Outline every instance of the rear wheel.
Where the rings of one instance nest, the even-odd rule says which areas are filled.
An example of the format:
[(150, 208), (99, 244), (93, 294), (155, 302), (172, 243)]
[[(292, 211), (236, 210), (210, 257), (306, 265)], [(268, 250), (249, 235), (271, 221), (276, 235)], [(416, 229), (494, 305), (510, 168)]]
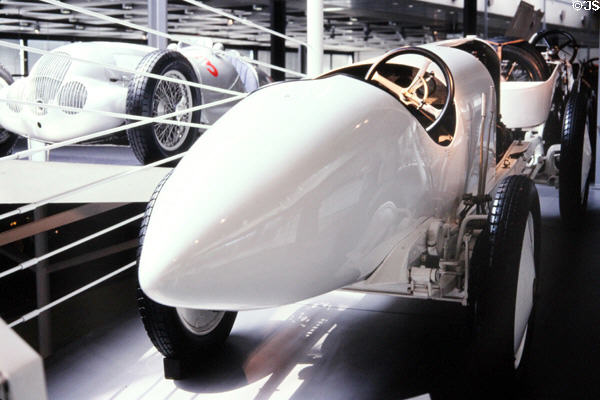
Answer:
[(540, 234), (540, 211), (538, 195), (534, 183), (524, 176), (509, 176), (502, 181), (495, 195), (486, 230), (480, 235), (473, 258), (472, 272), (473, 285), (470, 284), (469, 296), (473, 322), (473, 351), (471, 369), (474, 385), (480, 389), (511, 390), (518, 370), (522, 367), (525, 353), (531, 340), (532, 327), (531, 323), (537, 295), (536, 278), (539, 274)]
[[(14, 146), (17, 140), (18, 136), (15, 134), (1, 127), (0, 128), (0, 157), (6, 156), (11, 153)], [(0, 64), (0, 89), (11, 85), (14, 81), (10, 73)]]
[(502, 47), (501, 72), (501, 77), (503, 81), (542, 81), (547, 79), (549, 75), (548, 69), (545, 62), (534, 49), (530, 50), (520, 47), (525, 44), (520, 45), (506, 45)]
[[(229, 335), (238, 312), (203, 310), (171, 307), (160, 304), (152, 300), (138, 287), (138, 307), (143, 324), (150, 339), (159, 352), (168, 358), (184, 360), (212, 353), (224, 342)], [(170, 174), (170, 172), (159, 184), (147, 206), (140, 232), (140, 242), (138, 250), (138, 263), (143, 245), (146, 230), (154, 204), (159, 193)]]
[[(127, 99), (127, 114), (154, 117), (188, 109), (201, 103), (201, 95), (198, 89), (188, 85), (150, 78), (140, 75), (136, 75), (129, 84)], [(199, 133), (198, 129), (183, 125), (159, 123), (151, 123), (127, 130), (127, 135), (133, 151), (137, 159), (144, 165), (188, 150), (198, 137)], [(190, 62), (179, 52), (167, 50), (157, 50), (146, 55), (139, 63), (138, 70), (184, 81), (197, 82), (197, 77)], [(169, 118), (171, 120), (184, 123), (200, 123), (200, 111)]]
[(582, 225), (586, 213), (593, 158), (592, 135), (592, 128), (588, 111), (588, 95), (586, 90), (581, 89), (573, 92), (567, 103), (563, 122), (559, 174), (559, 203), (562, 223), (568, 228), (575, 229)]

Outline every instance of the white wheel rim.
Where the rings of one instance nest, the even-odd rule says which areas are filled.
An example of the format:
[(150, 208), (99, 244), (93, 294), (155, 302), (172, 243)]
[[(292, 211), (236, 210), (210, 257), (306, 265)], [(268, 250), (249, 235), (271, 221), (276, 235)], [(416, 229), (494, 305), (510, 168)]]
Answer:
[[(191, 108), (193, 105), (193, 100), (190, 86), (161, 80), (157, 85), (154, 94), (153, 117), (162, 115)], [(153, 126), (155, 135), (161, 147), (168, 151), (174, 151), (180, 148), (187, 138), (190, 128), (189, 126), (171, 124), (155, 123)], [(180, 72), (176, 70), (170, 70), (164, 74), (165, 77), (174, 78), (186, 81), (186, 77)], [(187, 113), (170, 119), (182, 122), (191, 122), (192, 118), (192, 113)]]
[(589, 132), (589, 125), (587, 119), (586, 120), (584, 131), (583, 144), (582, 158), (581, 175), (581, 201), (583, 204), (585, 197), (585, 193), (587, 188), (587, 184), (592, 162), (592, 150)]
[(535, 244), (533, 217), (529, 212), (524, 234), (519, 266), (514, 321), (514, 350), (515, 360), (514, 364), (516, 369), (520, 365), (526, 340), (529, 317), (533, 308), (533, 286), (536, 275), (535, 270), (534, 248)]
[(176, 308), (177, 315), (185, 329), (196, 335), (205, 335), (211, 333), (219, 324), (226, 313), (222, 311), (218, 311), (202, 310), (182, 308)]

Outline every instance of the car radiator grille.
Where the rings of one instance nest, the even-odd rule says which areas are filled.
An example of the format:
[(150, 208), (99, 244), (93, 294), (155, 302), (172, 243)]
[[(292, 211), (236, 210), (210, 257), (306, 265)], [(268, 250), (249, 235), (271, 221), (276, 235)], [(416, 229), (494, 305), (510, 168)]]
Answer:
[[(83, 84), (79, 82), (75, 81), (69, 81), (62, 86), (58, 95), (58, 103), (60, 106), (77, 108), (82, 109), (86, 103), (87, 97), (87, 90)], [(63, 109), (62, 111), (67, 114), (72, 115), (79, 113), (79, 111), (73, 110), (67, 110)]]
[[(55, 53), (42, 56), (35, 65), (29, 78), (29, 85), (27, 97), (27, 101), (42, 103), (48, 103), (55, 99), (62, 84), (65, 76), (71, 65), (71, 60), (63, 55), (67, 53)], [(38, 115), (45, 115), (48, 109), (44, 107), (35, 107), (33, 111)]]

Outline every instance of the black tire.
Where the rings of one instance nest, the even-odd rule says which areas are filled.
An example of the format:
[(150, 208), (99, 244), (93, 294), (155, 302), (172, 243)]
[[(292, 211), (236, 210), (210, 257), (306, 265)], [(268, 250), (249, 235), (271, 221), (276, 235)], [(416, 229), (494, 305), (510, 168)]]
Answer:
[[(186, 328), (179, 316), (176, 308), (162, 305), (150, 299), (138, 285), (137, 294), (137, 300), (138, 308), (143, 324), (148, 335), (157, 350), (167, 358), (183, 360), (211, 354), (219, 348), (228, 337), (238, 312), (224, 312), (218, 324), (211, 331), (201, 334), (196, 334)], [(157, 186), (148, 204), (143, 218), (139, 236), (138, 264), (149, 219), (158, 194), (169, 177), (169, 172)]]
[(501, 74), (504, 80), (513, 81), (543, 81), (549, 78), (549, 71), (546, 63), (536, 50), (527, 43), (523, 42), (515, 45), (505, 45), (502, 49)]
[[(538, 292), (540, 253), (540, 210), (538, 194), (533, 182), (525, 176), (516, 175), (505, 178), (500, 184), (495, 195), (486, 227), (480, 236), (474, 250), (470, 269), (469, 302), (471, 313), (473, 344), (470, 369), (471, 375), (471, 382), (475, 390), (483, 390), (489, 393), (509, 392), (513, 390), (517, 372), (522, 369), (532, 337), (532, 323)], [(532, 302), (531, 310), (527, 306), (520, 315), (521, 327), (526, 327), (521, 341), (515, 334), (518, 287), (521, 278), (521, 298)], [(523, 243), (533, 243), (533, 251), (524, 254), (525, 262), (521, 263)], [(520, 276), (521, 266), (533, 268), (529, 272), (536, 275), (524, 277)]]
[[(129, 142), (136, 157), (142, 164), (150, 163), (188, 150), (200, 134), (198, 128), (152, 123), (127, 130)], [(183, 96), (191, 96), (191, 106), (201, 105), (201, 94), (199, 88), (159, 80), (140, 75), (136, 75), (129, 83), (128, 90), (126, 108), (128, 114), (151, 117), (175, 111), (174, 104), (168, 104), (158, 101), (157, 89), (163, 85), (172, 85)], [(177, 78), (193, 82), (199, 82), (193, 67), (184, 55), (176, 51), (166, 50), (156, 50), (146, 55), (137, 66), (137, 70), (160, 75), (175, 74)], [(169, 132), (176, 136), (175, 142), (171, 147), (163, 140), (159, 139), (160, 129), (174, 129)], [(201, 111), (195, 111), (188, 120), (193, 123), (200, 123)]]
[(544, 152), (546, 152), (550, 146), (561, 143), (562, 130), (562, 126), (565, 103), (564, 99), (565, 95), (561, 89), (556, 88), (553, 95), (550, 111), (543, 128)]
[[(586, 212), (590, 181), (592, 175), (590, 171), (594, 168), (592, 139), (593, 131), (589, 114), (589, 99), (588, 92), (583, 87), (579, 90), (573, 91), (566, 105), (562, 128), (560, 163), (559, 168), (559, 204), (562, 223), (569, 229), (576, 229), (583, 224)], [(584, 149), (589, 144), (592, 157), (588, 171), (583, 171), (582, 164)]]
[[(2, 157), (11, 154), (13, 148), (19, 136), (1, 127), (0, 128), (0, 157)], [(0, 64), (0, 80), (4, 82), (7, 85), (11, 85), (14, 81), (11, 74)]]

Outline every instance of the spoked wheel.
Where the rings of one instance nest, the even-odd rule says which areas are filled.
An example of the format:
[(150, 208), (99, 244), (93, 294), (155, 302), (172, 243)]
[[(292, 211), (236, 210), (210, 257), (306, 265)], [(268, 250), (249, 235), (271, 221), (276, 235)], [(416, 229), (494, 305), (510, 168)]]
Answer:
[[(11, 153), (14, 146), (17, 140), (18, 136), (15, 134), (1, 127), (0, 128), (0, 157), (6, 156)], [(0, 89), (11, 85), (14, 81), (11, 75), (4, 67), (0, 65)]]
[[(217, 311), (170, 307), (158, 303), (149, 298), (138, 286), (138, 308), (147, 334), (158, 351), (168, 358), (186, 360), (212, 354), (228, 337), (238, 313), (227, 311)], [(147, 206), (140, 232), (140, 242), (138, 252), (138, 263), (144, 240), (145, 233), (155, 201), (160, 191), (170, 175), (170, 172), (159, 184)]]
[(549, 74), (547, 68), (543, 59), (538, 55), (529, 50), (524, 46), (531, 47), (528, 43), (523, 43), (519, 45), (506, 45), (502, 47), (501, 72), (501, 81), (542, 81), (548, 78)]
[(531, 40), (531, 44), (537, 48), (541, 53), (545, 53), (550, 60), (559, 60), (568, 61), (571, 63), (575, 61), (579, 47), (573, 35), (568, 32), (561, 30), (548, 30), (537, 33)]
[(586, 212), (592, 166), (594, 157), (593, 152), (590, 118), (588, 114), (588, 92), (582, 88), (573, 92), (567, 103), (563, 122), (559, 174), (559, 203), (562, 223), (570, 229), (576, 229), (582, 226)]
[[(200, 110), (192, 113), (186, 113), (168, 118), (176, 123), (170, 124), (157, 122), (129, 129), (127, 134), (135, 156), (141, 163), (145, 164), (183, 152), (189, 149), (199, 135), (198, 129), (185, 124), (200, 122)], [(200, 91), (196, 88), (185, 84), (155, 79), (137, 75), (129, 84), (127, 99), (127, 113), (140, 116), (153, 117), (169, 114), (188, 109), (201, 103)], [(174, 51), (158, 50), (146, 55), (140, 62), (137, 69), (146, 72), (162, 75), (166, 77), (186, 81), (197, 82), (197, 77), (191, 64), (181, 53)]]
[(478, 255), (473, 257), (473, 285), (469, 292), (470, 305), (473, 319), (473, 351), (471, 367), (472, 380), (476, 388), (512, 391), (518, 370), (522, 368), (524, 357), (531, 339), (532, 327), (531, 323), (537, 296), (537, 278), (539, 273), (540, 237), (540, 211), (538, 195), (534, 183), (526, 177), (516, 175), (505, 178), (499, 186), (494, 198), (486, 230), (481, 234), (476, 247)]

